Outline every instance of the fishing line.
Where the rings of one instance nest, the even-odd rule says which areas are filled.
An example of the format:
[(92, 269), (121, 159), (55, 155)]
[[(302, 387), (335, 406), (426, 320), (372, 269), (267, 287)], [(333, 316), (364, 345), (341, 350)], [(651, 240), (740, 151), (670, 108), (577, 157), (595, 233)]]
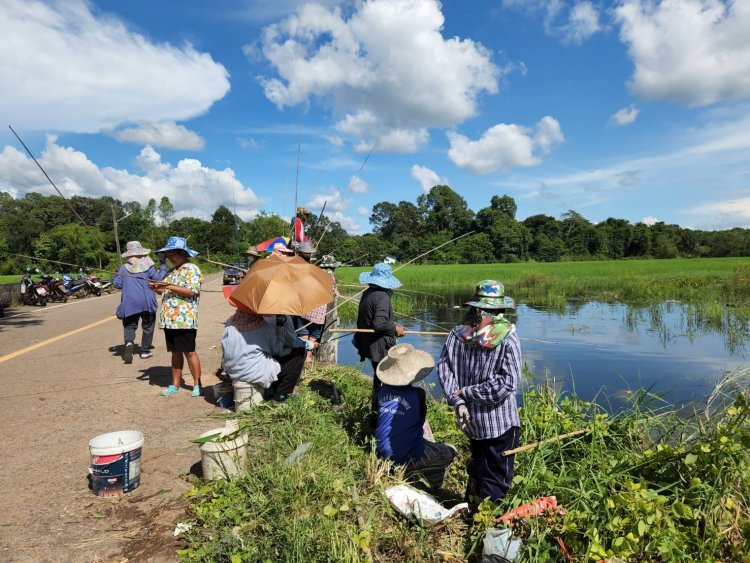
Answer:
[(9, 128), (44, 175), (53, 187), (75, 215), (81, 222), (105, 254), (107, 257), (107, 252), (102, 243), (94, 233), (92, 229), (83, 219), (73, 206), (63, 194), (31, 152), (24, 142), (12, 127), (8, 125)]

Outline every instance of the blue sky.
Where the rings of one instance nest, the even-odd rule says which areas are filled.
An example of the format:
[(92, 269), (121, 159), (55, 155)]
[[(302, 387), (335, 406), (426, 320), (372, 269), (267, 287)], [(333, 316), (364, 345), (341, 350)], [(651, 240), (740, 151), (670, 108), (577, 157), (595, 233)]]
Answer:
[[(327, 200), (326, 213), (353, 233), (367, 232), (371, 206), (380, 201), (413, 201), (435, 183), (448, 183), (477, 211), (496, 193), (515, 197), (520, 219), (540, 212), (558, 217), (571, 208), (595, 222), (614, 217), (650, 223), (659, 220), (699, 229), (750, 228), (750, 3), (745, 0), (623, 0), (615, 2), (544, 0), (436, 0), (303, 1), (78, 1), (0, 0), (0, 117), (16, 129), (65, 193), (145, 201), (167, 195), (180, 213), (208, 217), (220, 203), (233, 207), (247, 220), (262, 209), (289, 217), (299, 183), (298, 202), (317, 209)], [(29, 190), (53, 193), (8, 129), (0, 129), (0, 189), (19, 197)], [(300, 171), (296, 173), (298, 138), (301, 142)]]

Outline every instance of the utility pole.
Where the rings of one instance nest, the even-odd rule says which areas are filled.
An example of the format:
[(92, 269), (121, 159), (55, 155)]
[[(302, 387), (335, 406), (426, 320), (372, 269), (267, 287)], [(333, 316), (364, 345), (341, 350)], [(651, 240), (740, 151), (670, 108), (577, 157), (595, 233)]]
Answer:
[(115, 209), (112, 205), (112, 214), (114, 230), (114, 236), (116, 244), (116, 249), (120, 267), (122, 264), (122, 258), (118, 230), (118, 223), (124, 219), (132, 214), (134, 212), (129, 212), (118, 220), (117, 218), (116, 220)]

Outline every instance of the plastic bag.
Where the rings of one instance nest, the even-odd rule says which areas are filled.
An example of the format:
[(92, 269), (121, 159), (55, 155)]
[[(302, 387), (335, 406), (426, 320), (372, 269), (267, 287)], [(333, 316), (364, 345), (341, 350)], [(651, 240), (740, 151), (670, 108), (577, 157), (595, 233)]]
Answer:
[(449, 509), (444, 508), (432, 496), (407, 485), (399, 485), (390, 488), (385, 491), (390, 502), (396, 510), (409, 519), (414, 521), (424, 527), (430, 527), (468, 508), (468, 503), (460, 503)]

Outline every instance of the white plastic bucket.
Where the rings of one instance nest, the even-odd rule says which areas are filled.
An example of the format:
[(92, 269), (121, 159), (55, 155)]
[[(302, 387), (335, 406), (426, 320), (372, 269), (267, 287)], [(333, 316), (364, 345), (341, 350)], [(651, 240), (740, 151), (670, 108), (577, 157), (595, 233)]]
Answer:
[(261, 385), (248, 383), (240, 381), (233, 381), (235, 411), (238, 412), (248, 410), (262, 402), (264, 389)]
[(133, 430), (106, 433), (90, 440), (89, 444), (91, 463), (89, 470), (93, 492), (100, 496), (115, 496), (132, 491), (139, 486), (141, 469), (141, 450), (144, 443), (143, 433)]
[[(249, 439), (247, 434), (241, 434), (233, 440), (225, 441), (218, 440), (205, 443), (200, 445), (202, 471), (204, 480), (215, 480), (225, 478), (229, 479), (237, 475), (244, 469), (247, 458), (247, 444)], [(200, 438), (207, 437), (220, 432), (220, 438), (237, 431), (230, 427), (210, 430), (202, 434)]]

